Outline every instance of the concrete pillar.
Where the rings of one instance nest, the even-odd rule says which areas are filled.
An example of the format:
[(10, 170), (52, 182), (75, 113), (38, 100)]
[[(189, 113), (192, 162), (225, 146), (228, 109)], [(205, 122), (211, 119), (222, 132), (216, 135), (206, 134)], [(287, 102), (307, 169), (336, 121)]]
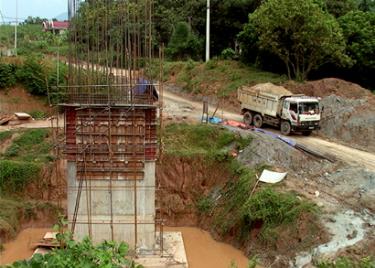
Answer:
[[(153, 250), (155, 245), (155, 161), (145, 162), (144, 175), (144, 179), (137, 181), (137, 243), (135, 240), (135, 207), (134, 180), (112, 180), (113, 227), (114, 241), (123, 241), (129, 244), (131, 248), (135, 248), (145, 250)], [(83, 184), (75, 229), (75, 238), (79, 240), (89, 235), (89, 222), (91, 222), (91, 227), (92, 239), (96, 243), (106, 240), (112, 240), (110, 202), (109, 179), (95, 179)], [(77, 166), (75, 162), (68, 162), (67, 168), (68, 188), (68, 218), (70, 228), (72, 222), (76, 204), (79, 182), (76, 175)], [(91, 217), (88, 216), (90, 210)]]

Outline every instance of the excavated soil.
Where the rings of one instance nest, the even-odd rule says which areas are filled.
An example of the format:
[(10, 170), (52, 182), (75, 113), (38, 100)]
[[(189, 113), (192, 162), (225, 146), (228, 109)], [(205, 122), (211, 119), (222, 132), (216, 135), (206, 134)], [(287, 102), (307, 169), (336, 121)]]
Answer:
[(175, 157), (165, 156), (162, 161), (162, 164), (157, 166), (156, 173), (156, 177), (163, 190), (158, 197), (158, 201), (162, 208), (168, 226), (198, 226), (200, 220), (196, 212), (195, 204), (196, 200), (216, 188), (220, 189), (228, 181), (229, 175), (225, 167), (215, 164), (207, 165), (206, 161), (198, 157), (190, 159), (179, 157)]
[(375, 151), (375, 96), (370, 91), (363, 88), (356, 84), (342, 80), (333, 78), (330, 78), (321, 80), (302, 83), (288, 82), (285, 86), (291, 91), (296, 94), (304, 94), (310, 96), (322, 97), (322, 103), (325, 108), (321, 123), (322, 130), (318, 132), (322, 137), (339, 142), (360, 149), (371, 152)]

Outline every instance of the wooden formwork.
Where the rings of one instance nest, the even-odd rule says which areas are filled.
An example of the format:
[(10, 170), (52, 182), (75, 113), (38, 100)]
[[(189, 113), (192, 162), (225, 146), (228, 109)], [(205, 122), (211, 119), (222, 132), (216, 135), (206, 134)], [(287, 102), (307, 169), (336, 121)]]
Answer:
[(100, 179), (111, 177), (113, 179), (143, 179), (144, 161), (155, 161), (157, 154), (157, 138), (156, 107), (108, 107), (85, 108), (66, 107), (65, 113), (66, 121), (66, 153), (68, 161), (75, 161), (77, 164), (77, 178)]

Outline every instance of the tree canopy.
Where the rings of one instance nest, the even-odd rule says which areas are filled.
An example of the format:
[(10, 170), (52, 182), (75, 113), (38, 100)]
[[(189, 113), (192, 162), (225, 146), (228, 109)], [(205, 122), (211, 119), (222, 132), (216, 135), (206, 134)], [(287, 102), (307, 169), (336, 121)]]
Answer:
[(278, 56), (284, 63), (287, 69), (289, 77), (293, 76), (301, 80), (305, 79), (310, 72), (325, 63), (332, 61), (346, 62), (347, 58), (344, 53), (345, 49), (345, 44), (341, 29), (334, 17), (324, 12), (313, 0), (270, 0), (261, 5), (255, 12), (249, 16), (249, 24), (252, 26), (245, 28), (245, 31), (253, 30), (258, 37), (257, 44), (261, 50), (265, 50)]
[(350, 57), (354, 60), (356, 65), (361, 68), (370, 68), (375, 70), (375, 13), (370, 12), (356, 11), (352, 11), (340, 18), (339, 17), (339, 22), (343, 30), (347, 45), (347, 52)]

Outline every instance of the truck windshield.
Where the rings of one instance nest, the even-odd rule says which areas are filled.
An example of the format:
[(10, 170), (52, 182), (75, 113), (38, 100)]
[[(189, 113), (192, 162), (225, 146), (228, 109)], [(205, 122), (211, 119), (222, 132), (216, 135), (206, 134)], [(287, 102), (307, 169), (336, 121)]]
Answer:
[(299, 103), (299, 110), (301, 114), (318, 114), (319, 112), (319, 103), (315, 102), (308, 102), (304, 103)]

